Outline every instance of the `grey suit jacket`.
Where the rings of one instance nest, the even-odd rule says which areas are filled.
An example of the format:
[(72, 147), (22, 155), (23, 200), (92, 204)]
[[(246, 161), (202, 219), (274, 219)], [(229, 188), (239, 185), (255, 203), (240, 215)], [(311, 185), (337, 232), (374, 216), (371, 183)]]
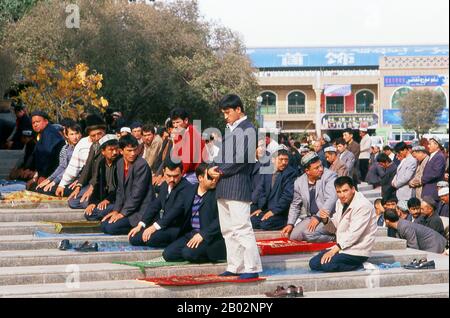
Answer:
[(114, 211), (117, 211), (129, 218), (130, 224), (134, 227), (140, 222), (146, 210), (154, 199), (155, 198), (152, 183), (152, 176), (151, 171), (146, 161), (142, 157), (138, 157), (129, 169), (126, 180), (124, 177), (124, 160), (120, 159), (117, 164), (117, 169), (118, 183), (116, 193), (116, 199), (114, 207)]
[(423, 225), (400, 219), (398, 222), (397, 230), (400, 238), (407, 240), (407, 247), (435, 253), (443, 253), (446, 245), (446, 239), (441, 235), (437, 232)]
[(343, 153), (339, 155), (339, 159), (346, 165), (347, 169), (348, 172), (351, 177), (352, 173), (355, 163), (355, 157), (353, 153), (347, 150)]
[(223, 199), (250, 202), (252, 201), (252, 186), (251, 177), (255, 163), (256, 140), (257, 136), (255, 128), (248, 119), (241, 122), (233, 131), (227, 130), (218, 155), (211, 166), (217, 165), (222, 173), (222, 176), (217, 184), (216, 193), (217, 199)]
[(416, 171), (417, 165), (417, 161), (412, 155), (408, 155), (405, 159), (402, 160), (400, 164), (397, 168), (397, 172), (392, 181), (392, 186), (397, 189), (396, 194), (398, 201), (406, 201), (410, 199), (413, 195), (413, 189), (410, 187), (409, 182), (414, 176)]
[[(302, 220), (311, 215), (310, 212), (310, 196), (307, 175), (303, 174), (294, 182), (294, 195), (293, 200), (290, 206), (287, 224), (295, 225), (298, 219)], [(317, 181), (316, 186), (316, 202), (319, 209), (324, 209), (334, 213), (337, 199), (336, 191), (334, 186), (334, 182), (337, 178), (337, 174), (329, 169), (324, 168), (324, 172), (320, 180)]]

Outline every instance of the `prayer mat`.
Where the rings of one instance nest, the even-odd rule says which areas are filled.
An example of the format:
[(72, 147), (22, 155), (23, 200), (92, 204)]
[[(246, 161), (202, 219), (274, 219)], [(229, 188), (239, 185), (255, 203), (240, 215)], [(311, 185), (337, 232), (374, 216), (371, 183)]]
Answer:
[(333, 246), (337, 243), (333, 242), (319, 243), (310, 243), (303, 241), (298, 241), (290, 240), (286, 238), (277, 238), (279, 239), (257, 240), (258, 248), (261, 256), (268, 255), (277, 255), (299, 253), (307, 253), (321, 251)]
[(39, 223), (55, 225), (55, 232), (58, 233), (101, 233), (101, 221), (44, 221)]
[(24, 191), (20, 191), (4, 195), (2, 199), (3, 202), (13, 202), (18, 203), (22, 202), (27, 203), (56, 202), (67, 202), (67, 198), (58, 197), (46, 195), (26, 190), (22, 190)]
[(43, 231), (38, 230), (34, 231), (33, 236), (39, 238), (59, 238), (64, 239), (62, 238), (78, 237), (82, 237), (87, 236), (85, 237), (100, 236), (110, 236), (112, 235), (101, 233), (86, 233), (72, 234), (64, 233), (58, 234), (46, 232), (44, 231)]
[[(128, 241), (88, 241), (91, 243), (97, 243), (98, 245), (98, 252), (121, 252), (140, 251), (144, 251), (157, 250), (157, 248), (155, 248), (144, 246), (135, 246), (131, 245)], [(82, 241), (77, 241), (75, 242), (71, 242), (73, 249), (69, 249), (69, 251), (76, 251), (75, 248), (83, 243)]]
[(112, 263), (117, 264), (126, 265), (140, 268), (141, 272), (145, 275), (145, 268), (152, 268), (161, 267), (174, 266), (185, 265), (190, 264), (190, 263), (186, 261), (178, 262), (166, 262), (162, 256), (157, 258), (156, 258), (146, 261), (125, 262), (119, 261), (115, 261)]
[(263, 277), (251, 279), (239, 279), (239, 276), (229, 276), (225, 277), (216, 275), (188, 275), (186, 276), (180, 276), (158, 277), (154, 277), (138, 279), (140, 281), (151, 283), (161, 286), (189, 286), (209, 284), (222, 283), (248, 283), (267, 280)]

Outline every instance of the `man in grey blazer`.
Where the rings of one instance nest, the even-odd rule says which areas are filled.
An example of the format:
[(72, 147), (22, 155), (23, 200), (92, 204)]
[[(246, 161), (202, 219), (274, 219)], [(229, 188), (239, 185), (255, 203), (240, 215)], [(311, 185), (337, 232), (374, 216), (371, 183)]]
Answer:
[(396, 190), (396, 196), (399, 201), (407, 201), (413, 196), (414, 192), (409, 183), (414, 177), (417, 167), (417, 161), (411, 154), (406, 143), (400, 142), (395, 146), (395, 150), (397, 157), (401, 162), (397, 168), (397, 172), (392, 181), (392, 185)]
[(327, 242), (335, 240), (335, 236), (324, 229), (324, 225), (320, 222), (319, 211), (326, 211), (331, 217), (334, 212), (337, 198), (334, 182), (337, 177), (336, 173), (322, 166), (320, 159), (316, 153), (310, 152), (302, 158), (302, 165), (306, 172), (294, 182), (294, 195), (289, 212), (287, 225), (281, 232), (282, 236), (287, 237), (293, 240), (313, 242)]
[(258, 273), (262, 271), (262, 266), (260, 256), (250, 218), (250, 206), (252, 199), (252, 186), (251, 177), (255, 162), (255, 155), (257, 135), (256, 130), (245, 114), (243, 104), (238, 95), (227, 95), (218, 103), (227, 123), (226, 133), (218, 155), (213, 163), (214, 167), (208, 169), (208, 175), (217, 181), (216, 196), (218, 200), (218, 206), (221, 231), (225, 241), (227, 253), (227, 269), (221, 276), (237, 276), (241, 279), (252, 279), (258, 277)]
[(139, 144), (136, 138), (130, 135), (122, 137), (119, 141), (119, 146), (123, 158), (117, 162), (117, 171), (118, 183), (116, 191), (116, 199), (113, 211), (105, 216), (102, 220), (101, 228), (104, 233), (114, 235), (126, 235), (133, 227), (137, 226), (145, 212), (146, 209), (154, 199), (154, 194), (152, 184), (152, 176), (150, 168), (147, 163), (142, 157), (138, 157), (137, 149)]

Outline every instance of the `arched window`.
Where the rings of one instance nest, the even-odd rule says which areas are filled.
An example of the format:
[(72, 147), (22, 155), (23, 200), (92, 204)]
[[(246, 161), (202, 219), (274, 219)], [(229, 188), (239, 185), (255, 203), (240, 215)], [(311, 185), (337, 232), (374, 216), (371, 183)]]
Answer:
[(371, 91), (365, 90), (361, 90), (363, 91), (358, 92), (356, 96), (356, 112), (359, 113), (373, 113), (374, 109), (373, 110), (374, 99), (374, 95)]
[(399, 107), (399, 100), (403, 97), (409, 92), (412, 91), (412, 88), (407, 87), (404, 87), (397, 89), (394, 93), (391, 99), (391, 108), (394, 109), (398, 109)]
[(305, 112), (305, 103), (306, 99), (305, 94), (299, 91), (291, 92), (288, 96), (288, 113), (291, 114), (304, 114)]
[(266, 91), (266, 92), (261, 93), (261, 98), (262, 96), (263, 100), (261, 104), (261, 115), (265, 115), (276, 114), (276, 108), (277, 98), (275, 94), (271, 92)]

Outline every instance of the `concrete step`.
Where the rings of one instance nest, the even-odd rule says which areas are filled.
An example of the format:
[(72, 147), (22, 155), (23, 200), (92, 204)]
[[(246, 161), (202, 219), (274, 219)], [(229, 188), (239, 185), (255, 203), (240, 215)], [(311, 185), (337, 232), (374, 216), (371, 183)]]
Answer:
[(45, 224), (38, 222), (0, 222), (0, 239), (1, 241), (4, 237), (8, 238), (16, 236), (27, 235), (31, 238), (33, 233), (37, 230), (40, 230), (53, 233), (55, 230), (55, 226), (50, 224)]
[(381, 191), (375, 191), (377, 190), (363, 193), (365, 197), (369, 199), (372, 198), (381, 198)]
[[(90, 235), (77, 236), (71, 235), (67, 237), (62, 236), (54, 238), (39, 238), (32, 235), (37, 229), (51, 233), (55, 233), (55, 229), (53, 225), (44, 224), (36, 222), (8, 222), (6, 223), (0, 223), (0, 250), (27, 250), (50, 249), (57, 248), (59, 242), (63, 239), (68, 239), (72, 242), (76, 243), (82, 241), (127, 241), (127, 236), (99, 236), (94, 233)], [(384, 230), (379, 230), (380, 236), (377, 236), (374, 250), (394, 250), (406, 248), (406, 242), (403, 240), (391, 238), (383, 236)], [(255, 232), (257, 239), (279, 238), (279, 231), (270, 231), (268, 232)]]
[(64, 208), (68, 208), (68, 206), (67, 201), (44, 202), (9, 202), (3, 201), (1, 202), (0, 203), (0, 210), (12, 210), (21, 209), (36, 210), (47, 209)]
[[(442, 284), (410, 285), (406, 286), (394, 286), (374, 288), (366, 288), (356, 289), (309, 292), (304, 294), (304, 298), (335, 298), (337, 294), (341, 298), (449, 298), (449, 283), (444, 283)], [(264, 294), (262, 295), (250, 295), (242, 296), (239, 298), (267, 298)]]
[(337, 291), (355, 289), (394, 287), (413, 285), (448, 284), (448, 270), (431, 270), (416, 272), (401, 269), (397, 270), (386, 270), (380, 275), (375, 276), (369, 271), (325, 274), (319, 273), (291, 276), (270, 276), (265, 281), (243, 284), (214, 284), (198, 286), (180, 287), (161, 287), (149, 283), (132, 280), (100, 281), (81, 281), (78, 286), (70, 283), (15, 285), (0, 286), (0, 297), (50, 297), (93, 298), (114, 297), (133, 298), (137, 297), (156, 298), (164, 297), (171, 298), (221, 297), (252, 295), (262, 295), (266, 292), (274, 290), (279, 285), (302, 285), (307, 296), (309, 292), (334, 291), (334, 298)]
[[(82, 253), (74, 251), (61, 251), (57, 249), (42, 249), (40, 250), (8, 250), (0, 251), (0, 267), (23, 266), (67, 264), (109, 263), (115, 261), (123, 261), (134, 260), (138, 261), (151, 259), (161, 255), (161, 250), (134, 251), (124, 252), (108, 252)], [(420, 258), (425, 256), (424, 252), (410, 249), (399, 249), (401, 250), (378, 251), (374, 251), (374, 256), (376, 261), (380, 258), (384, 262), (391, 263), (397, 261), (401, 261), (405, 262), (410, 261), (415, 258)], [(292, 254), (290, 257), (297, 260), (303, 260), (301, 255), (306, 255), (310, 258), (310, 254)], [(283, 254), (280, 260), (285, 261), (287, 256)]]
[(59, 243), (63, 239), (69, 239), (71, 243), (75, 245), (87, 241), (105, 241), (118, 242), (128, 241), (126, 236), (99, 236), (92, 232), (92, 235), (86, 236), (76, 236), (52, 238), (38, 238), (32, 235), (20, 235), (4, 236), (0, 236), (0, 250), (28, 250), (51, 249), (56, 249)]
[[(67, 277), (67, 272), (76, 263), (61, 263), (57, 264), (49, 265), (23, 266), (4, 267), (0, 268), (0, 286), (7, 285), (38, 284), (63, 283)], [(121, 280), (142, 278), (142, 274), (138, 268), (122, 265), (107, 263), (96, 263), (88, 264), (85, 262), (76, 264), (81, 281)], [(217, 264), (192, 264), (180, 266), (163, 267), (155, 268), (147, 268), (144, 274), (148, 277), (161, 277), (175, 275), (193, 275), (205, 273), (218, 274), (226, 270), (226, 263), (219, 263)], [(264, 270), (275, 269), (280, 270), (305, 269), (309, 269), (309, 261), (313, 254), (300, 254), (296, 255), (263, 256), (262, 261)], [(412, 259), (421, 256), (425, 254), (417, 254), (418, 251), (410, 251), (403, 253), (396, 251), (390, 252), (384, 251), (382, 252), (375, 252), (370, 261), (375, 264), (399, 261), (402, 263), (409, 263)], [(156, 251), (152, 251), (151, 258), (161, 256), (162, 250)], [(445, 265), (441, 264), (437, 269), (445, 269)]]
[(66, 208), (36, 209), (37, 210), (29, 209), (8, 209), (4, 209), (0, 210), (0, 222), (27, 222), (50, 221), (78, 221), (85, 220), (83, 210), (74, 210)]
[(102, 263), (111, 263), (114, 261), (139, 261), (146, 260), (161, 256), (161, 250), (134, 251), (120, 252), (105, 252), (87, 253), (72, 251), (61, 251), (57, 249), (43, 249), (41, 250), (14, 250), (0, 251), (0, 267), (47, 265), (64, 264), (79, 264)]

